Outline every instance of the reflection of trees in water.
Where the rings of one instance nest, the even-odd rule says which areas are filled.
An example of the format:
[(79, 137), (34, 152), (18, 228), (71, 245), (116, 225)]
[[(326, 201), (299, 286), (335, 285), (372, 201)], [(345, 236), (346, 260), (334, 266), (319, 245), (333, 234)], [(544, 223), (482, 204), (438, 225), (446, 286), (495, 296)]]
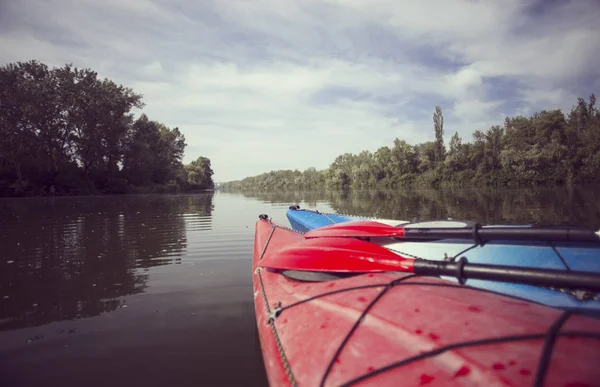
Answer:
[(0, 249), (2, 256), (0, 263), (0, 330), (41, 324), (59, 320), (88, 317), (115, 310), (120, 304), (119, 297), (145, 291), (148, 278), (147, 268), (160, 265), (179, 263), (186, 246), (186, 224), (182, 214), (196, 213), (203, 216), (210, 216), (212, 209), (212, 194), (188, 196), (151, 196), (95, 197), (5, 200), (0, 205)]
[(186, 222), (196, 222), (200, 221), (205, 225), (204, 229), (210, 229), (210, 218), (213, 208), (213, 192), (194, 195), (170, 196), (153, 196), (143, 203), (143, 209), (137, 209), (139, 213), (128, 222), (129, 234), (136, 237), (130, 243), (134, 248), (129, 249), (130, 258), (134, 260), (137, 267), (146, 268), (170, 264), (180, 264), (182, 260), (182, 252), (186, 246)]
[(214, 208), (213, 201), (214, 192), (207, 192), (202, 194), (191, 195), (181, 196), (181, 200), (185, 205), (187, 211), (197, 216), (211, 216)]
[(297, 204), (303, 202), (308, 206), (314, 208), (320, 202), (328, 201), (328, 199), (332, 193), (334, 194), (343, 193), (335, 191), (333, 192), (323, 189), (322, 190), (310, 191), (278, 191), (276, 190), (267, 192), (261, 191), (245, 191), (241, 193), (246, 197), (251, 198), (274, 204), (284, 204), (288, 205)]
[(336, 211), (364, 215), (410, 220), (416, 219), (421, 220), (444, 219), (448, 218), (478, 221), (484, 223), (526, 224), (530, 223), (541, 224), (575, 224), (593, 226), (598, 226), (600, 219), (600, 206), (593, 199), (592, 190), (583, 188), (570, 189), (562, 188), (546, 189), (488, 190), (436, 190), (389, 192), (365, 191), (351, 192), (346, 199), (341, 195), (331, 195), (331, 205)]
[(394, 191), (382, 190), (321, 191), (317, 192), (288, 192), (250, 193), (245, 195), (264, 201), (298, 203), (304, 201), (308, 202), (308, 207), (313, 207), (318, 202), (328, 202), (335, 212), (357, 215), (409, 220), (457, 219), (478, 221), (487, 224), (497, 223), (502, 224), (573, 224), (594, 227), (600, 225), (600, 204), (595, 198), (596, 187), (551, 187), (553, 188), (497, 189), (455, 189)]

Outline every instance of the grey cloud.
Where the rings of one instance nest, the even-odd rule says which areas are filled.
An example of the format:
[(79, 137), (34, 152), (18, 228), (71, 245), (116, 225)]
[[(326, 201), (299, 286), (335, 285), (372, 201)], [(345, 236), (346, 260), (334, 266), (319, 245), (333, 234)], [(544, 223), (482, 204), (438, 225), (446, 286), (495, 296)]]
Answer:
[[(570, 107), (576, 95), (587, 95), (600, 78), (600, 40), (596, 32), (600, 9), (594, 0), (559, 2), (509, 0), (501, 2), (475, 2), (463, 0), (434, 0), (430, 2), (335, 0), (266, 0), (258, 4), (244, 1), (131, 0), (125, 1), (11, 0), (0, 3), (0, 61), (38, 59), (55, 66), (70, 62), (79, 67), (89, 67), (144, 94), (147, 112), (152, 118), (180, 128), (188, 140), (187, 161), (203, 154), (213, 159), (218, 180), (228, 180), (281, 167), (325, 166), (339, 153), (389, 145), (396, 135), (411, 142), (432, 139), (431, 114), (434, 105), (443, 106), (449, 134), (456, 130), (464, 137), (488, 124), (501, 124), (503, 116), (541, 108)], [(232, 158), (227, 152), (245, 155), (244, 162)], [(312, 150), (310, 159), (302, 147)]]

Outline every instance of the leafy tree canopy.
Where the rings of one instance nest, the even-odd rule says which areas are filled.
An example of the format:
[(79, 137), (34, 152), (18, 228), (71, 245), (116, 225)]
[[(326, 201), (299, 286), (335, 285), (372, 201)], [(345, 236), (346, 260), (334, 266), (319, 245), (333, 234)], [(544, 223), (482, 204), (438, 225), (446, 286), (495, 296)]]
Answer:
[(303, 172), (295, 171), (275, 171), (225, 184), (224, 188), (234, 189), (279, 188), (311, 189), (324, 187), (345, 188), (352, 187), (377, 188), (500, 185), (533, 185), (599, 183), (600, 179), (600, 111), (596, 106), (596, 98), (592, 93), (588, 101), (581, 97), (567, 115), (560, 110), (543, 110), (528, 117), (520, 116), (505, 119), (504, 125), (475, 131), (471, 142), (465, 143), (456, 132), (451, 138), (448, 149), (443, 145), (444, 123), (441, 107), (436, 107), (433, 114), (435, 140), (412, 146), (403, 140), (395, 139), (391, 147), (382, 147), (373, 154), (365, 151), (357, 155), (347, 153), (337, 157), (327, 169), (320, 171), (311, 168)]
[(0, 67), (0, 196), (21, 195), (143, 192), (147, 190), (172, 191), (213, 187), (210, 161), (202, 157), (201, 177), (183, 178), (183, 170), (194, 166), (183, 166), (182, 159), (186, 145), (184, 136), (179, 130), (151, 120), (144, 113), (136, 119), (132, 111), (144, 108), (141, 95), (108, 79), (99, 79), (96, 72), (67, 65), (59, 68), (51, 68), (37, 61), (13, 63)]

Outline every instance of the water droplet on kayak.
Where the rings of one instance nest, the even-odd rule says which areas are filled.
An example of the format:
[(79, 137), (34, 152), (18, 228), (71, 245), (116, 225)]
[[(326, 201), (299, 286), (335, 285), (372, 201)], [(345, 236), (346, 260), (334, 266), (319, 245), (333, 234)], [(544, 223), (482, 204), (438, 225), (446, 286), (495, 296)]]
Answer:
[(422, 334), (422, 330), (420, 329), (418, 329), (414, 332), (419, 335)]
[(501, 363), (494, 363), (492, 367), (494, 368), (492, 369), (499, 370), (504, 370), (505, 368), (505, 366)]
[(288, 321), (288, 320), (286, 317), (282, 322), (282, 324), (286, 324)]
[(416, 308), (414, 311), (418, 313), (419, 311), (420, 313), (420, 309)]
[(372, 274), (368, 274), (368, 277), (372, 277), (375, 275), (371, 273)]
[(329, 284), (325, 287), (330, 288), (335, 286), (335, 282), (334, 284), (333, 282)]
[(507, 304), (522, 306), (528, 307), (531, 305), (529, 304), (524, 302), (520, 302), (508, 301), (503, 300), (500, 302)]
[(371, 372), (375, 370), (375, 368), (371, 366), (370, 366), (366, 369), (370, 372)]
[(461, 376), (465, 376), (469, 374), (470, 372), (470, 368), (466, 366), (462, 366), (455, 374), (454, 376), (457, 377)]
[(531, 373), (530, 370), (522, 368), (523, 369), (519, 369), (521, 370), (519, 371), (521, 375), (529, 375)]
[(475, 306), (469, 306), (468, 309), (469, 311), (476, 312), (481, 312), (481, 309), (479, 307)]
[(340, 362), (339, 358), (336, 358), (335, 361), (335, 363), (340, 363)]
[(320, 329), (324, 329), (328, 326), (324, 323), (320, 325)]
[(516, 363), (516, 361), (512, 360), (507, 363), (511, 366), (515, 365)]
[(469, 326), (469, 322), (465, 322), (464, 326), (465, 324), (465, 326)]
[(441, 337), (440, 336), (434, 333), (429, 333), (429, 337), (433, 340), (437, 340)]
[(361, 302), (365, 302), (367, 301), (365, 297), (361, 296), (356, 299), (359, 299), (357, 300)]
[(421, 376), (420, 374), (420, 385), (425, 385), (431, 383), (434, 379), (434, 377), (426, 374), (422, 374)]

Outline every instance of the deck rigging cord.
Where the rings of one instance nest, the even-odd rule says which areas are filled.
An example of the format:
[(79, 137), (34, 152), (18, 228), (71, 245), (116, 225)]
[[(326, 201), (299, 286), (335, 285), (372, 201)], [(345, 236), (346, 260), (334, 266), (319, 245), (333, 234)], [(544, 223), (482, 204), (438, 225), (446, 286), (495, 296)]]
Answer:
[[(406, 285), (420, 285), (436, 287), (447, 287), (476, 290), (481, 292), (498, 293), (490, 290), (474, 288), (465, 284), (467, 279), (462, 277), (462, 271), (467, 260), (462, 257), (456, 263), (462, 266), (457, 275), (460, 285), (449, 283), (434, 283), (418, 281), (413, 280), (423, 276), (419, 274), (402, 273), (402, 277), (383, 283), (357, 286), (326, 292), (283, 306), (278, 301), (275, 308), (271, 309), (265, 290), (261, 273), (264, 268), (258, 267), (255, 273), (258, 277), (263, 298), (268, 316), (267, 322), (271, 327), (282, 362), (290, 383), (295, 387), (297, 384), (276, 329), (275, 325), (278, 317), (286, 310), (326, 296), (362, 289), (373, 288), (384, 288), (369, 303), (364, 309), (338, 347), (327, 366), (321, 380), (320, 387), (324, 386), (336, 360), (339, 356), (353, 334), (377, 302), (394, 287)], [(557, 337), (586, 337), (600, 340), (600, 333), (581, 331), (561, 331), (562, 327), (571, 316), (578, 314), (571, 311), (564, 311), (559, 316), (550, 326), (545, 333), (522, 335), (503, 336), (477, 340), (460, 342), (436, 348), (421, 354), (398, 361), (368, 372), (341, 385), (342, 386), (350, 386), (386, 371), (420, 360), (438, 355), (450, 350), (480, 345), (509, 342), (544, 339), (544, 342), (534, 380), (534, 386), (539, 387), (543, 386), (548, 370), (548, 366), (551, 360), (555, 342)], [(263, 258), (276, 228), (285, 228), (273, 223), (266, 215), (261, 215), (260, 219), (268, 221), (272, 228), (259, 260)], [(455, 261), (457, 257), (478, 246), (475, 244), (455, 255), (450, 262)], [(570, 271), (570, 269), (555, 247), (551, 244), (553, 250), (565, 265), (565, 270)], [(425, 260), (417, 256), (416, 260)], [(597, 295), (593, 299), (598, 301)], [(507, 296), (514, 298), (519, 297)]]

